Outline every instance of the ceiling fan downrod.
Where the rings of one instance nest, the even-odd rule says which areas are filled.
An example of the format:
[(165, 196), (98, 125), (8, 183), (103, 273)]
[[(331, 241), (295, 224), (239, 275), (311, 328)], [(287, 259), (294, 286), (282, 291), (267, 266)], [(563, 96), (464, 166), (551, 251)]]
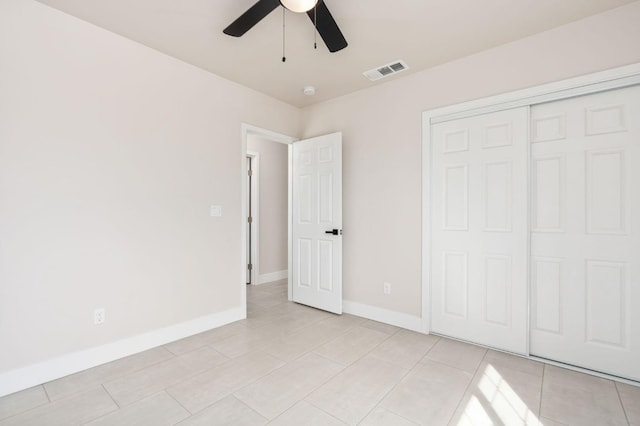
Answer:
[(285, 19), (286, 9), (287, 8), (283, 7), (283, 52), (282, 61), (283, 63), (286, 62), (285, 47), (285, 23), (286, 25)]

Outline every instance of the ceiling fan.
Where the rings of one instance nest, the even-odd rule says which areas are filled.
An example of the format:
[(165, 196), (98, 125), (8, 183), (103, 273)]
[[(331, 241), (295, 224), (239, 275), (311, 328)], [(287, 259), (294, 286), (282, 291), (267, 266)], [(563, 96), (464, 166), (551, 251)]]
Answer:
[(336, 52), (347, 47), (347, 42), (337, 24), (323, 0), (258, 0), (256, 3), (226, 28), (222, 31), (226, 34), (235, 37), (240, 37), (243, 35), (271, 12), (281, 5), (286, 8), (294, 12), (302, 13), (306, 12), (309, 17), (328, 48), (330, 52)]

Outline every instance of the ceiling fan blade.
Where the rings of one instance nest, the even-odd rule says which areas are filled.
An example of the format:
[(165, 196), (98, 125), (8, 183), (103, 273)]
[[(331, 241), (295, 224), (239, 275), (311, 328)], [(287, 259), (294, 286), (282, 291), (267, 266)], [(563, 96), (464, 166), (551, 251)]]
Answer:
[(323, 0), (319, 0), (315, 9), (315, 17), (314, 14), (314, 8), (307, 12), (312, 22), (316, 22), (318, 32), (327, 46), (330, 52), (336, 52), (347, 47), (348, 44), (332, 15)]
[(250, 8), (225, 29), (222, 31), (226, 34), (232, 36), (239, 37), (243, 35), (254, 26), (280, 5), (280, 0), (259, 0)]

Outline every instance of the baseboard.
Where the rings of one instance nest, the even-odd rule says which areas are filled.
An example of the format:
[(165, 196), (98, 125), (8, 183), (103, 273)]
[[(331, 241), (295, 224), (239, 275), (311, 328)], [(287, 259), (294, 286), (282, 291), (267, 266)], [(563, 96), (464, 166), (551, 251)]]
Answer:
[(419, 317), (380, 308), (355, 302), (344, 300), (343, 303), (343, 312), (387, 324), (414, 331), (424, 333), (422, 323), (422, 319)]
[(257, 280), (258, 285), (280, 280), (287, 279), (288, 277), (288, 271), (286, 270), (281, 270), (283, 271), (278, 271), (264, 274), (260, 274)]
[(0, 374), (0, 397), (38, 385), (109, 362), (147, 350), (245, 318), (246, 314), (244, 309), (240, 307), (174, 325), (97, 347), (67, 354), (57, 358), (6, 372)]

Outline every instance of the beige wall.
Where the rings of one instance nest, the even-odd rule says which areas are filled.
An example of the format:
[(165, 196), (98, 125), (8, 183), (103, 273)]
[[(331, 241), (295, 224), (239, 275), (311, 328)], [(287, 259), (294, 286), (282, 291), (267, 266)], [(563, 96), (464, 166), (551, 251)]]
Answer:
[[(345, 300), (417, 316), (421, 313), (421, 113), (426, 110), (628, 64), (640, 61), (640, 1), (630, 5), (453, 62), (305, 109), (303, 117), (303, 138), (338, 131), (343, 131), (344, 295)], [(392, 283), (392, 293), (388, 296), (383, 294), (383, 280)]]
[(288, 267), (288, 246), (287, 242), (288, 234), (288, 145), (268, 140), (249, 133), (247, 137), (247, 150), (259, 153), (259, 271), (261, 275), (275, 272), (286, 271)]
[[(301, 111), (30, 0), (1, 0), (0, 13), (0, 373), (240, 306), (244, 276), (241, 261), (241, 122), (296, 136)], [(93, 325), (93, 310), (104, 306), (107, 322), (99, 327)], [(209, 217), (210, 204), (223, 205), (223, 217)]]

